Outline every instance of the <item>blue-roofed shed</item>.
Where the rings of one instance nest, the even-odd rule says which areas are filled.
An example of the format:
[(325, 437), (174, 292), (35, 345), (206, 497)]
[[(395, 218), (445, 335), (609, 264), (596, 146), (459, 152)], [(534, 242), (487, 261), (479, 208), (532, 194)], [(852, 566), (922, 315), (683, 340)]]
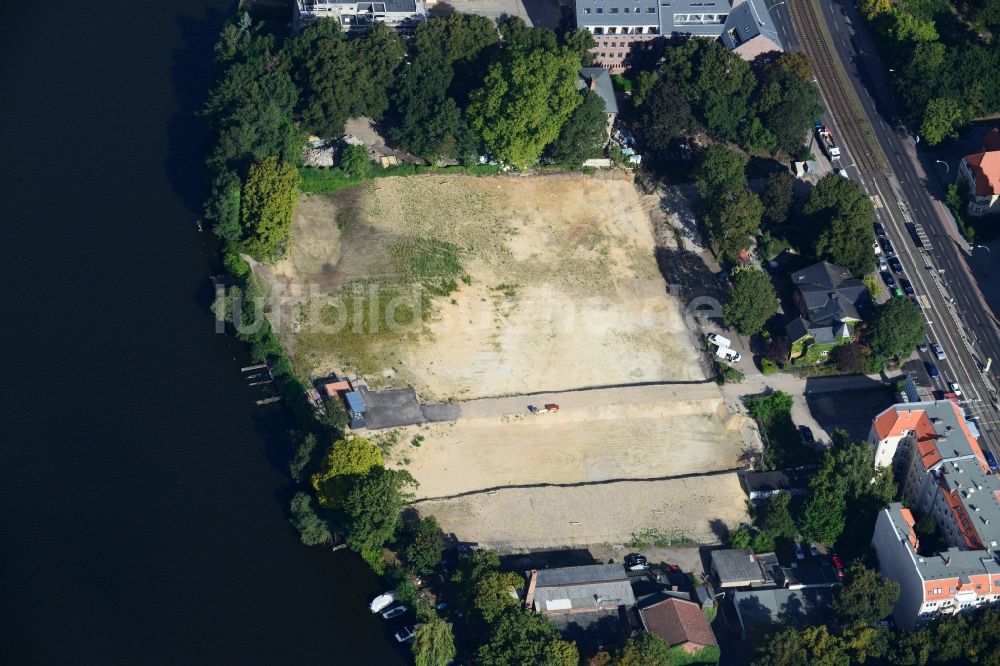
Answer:
[(349, 411), (353, 414), (363, 414), (367, 411), (367, 407), (364, 402), (359, 393), (355, 391), (352, 391), (345, 394), (345, 398), (348, 406)]

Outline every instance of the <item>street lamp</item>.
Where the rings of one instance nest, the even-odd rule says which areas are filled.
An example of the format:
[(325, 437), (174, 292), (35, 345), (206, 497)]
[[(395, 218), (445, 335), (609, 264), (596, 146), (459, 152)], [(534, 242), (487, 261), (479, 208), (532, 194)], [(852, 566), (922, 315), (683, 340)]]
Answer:
[(947, 162), (938, 159), (934, 162), (939, 163), (944, 165), (946, 169), (946, 173), (950, 173), (950, 168)]
[(769, 12), (779, 5), (784, 5), (785, 3), (786, 5), (785, 0), (781, 0), (781, 1), (774, 4), (767, 8), (768, 13)]

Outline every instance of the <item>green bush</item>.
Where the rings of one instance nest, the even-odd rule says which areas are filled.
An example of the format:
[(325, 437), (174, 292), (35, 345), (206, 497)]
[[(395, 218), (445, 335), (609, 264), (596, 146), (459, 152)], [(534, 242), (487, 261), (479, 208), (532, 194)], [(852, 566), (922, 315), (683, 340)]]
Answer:
[(760, 367), (762, 375), (772, 375), (778, 372), (779, 368), (776, 363), (771, 360), (767, 358), (762, 358), (760, 362)]

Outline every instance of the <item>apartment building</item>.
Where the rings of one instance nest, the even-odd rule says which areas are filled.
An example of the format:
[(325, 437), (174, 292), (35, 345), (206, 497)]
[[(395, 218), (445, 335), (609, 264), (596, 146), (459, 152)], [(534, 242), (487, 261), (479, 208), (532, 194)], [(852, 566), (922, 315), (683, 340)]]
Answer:
[(779, 38), (763, 0), (576, 0), (575, 14), (577, 27), (592, 33), (597, 44), (593, 50), (596, 57), (595, 64), (615, 72), (624, 70), (626, 57), (633, 49), (661, 36), (695, 36), (713, 38), (723, 36), (723, 43), (749, 61), (761, 53), (781, 49)]
[[(981, 448), (973, 435), (959, 406), (948, 400), (900, 404), (889, 408), (877, 416), (873, 423), (870, 437), (875, 447), (875, 467), (891, 466), (909, 508), (895, 503), (879, 514), (872, 543), (878, 555), (882, 574), (901, 583), (901, 596), (894, 613), (897, 624), (909, 630), (938, 613), (959, 611), (1000, 600), (1000, 565), (996, 555), (1000, 540), (1000, 479), (989, 470)], [(918, 539), (913, 529), (914, 513), (934, 516), (940, 535), (948, 545), (947, 551), (932, 555), (920, 555)]]
[(377, 2), (367, 2), (327, 0), (294, 0), (293, 5), (293, 27), (297, 33), (306, 23), (321, 18), (331, 18), (338, 21), (345, 32), (362, 32), (376, 22), (384, 23), (398, 30), (405, 31), (414, 29), (416, 24), (427, 19), (426, 0), (384, 0)]

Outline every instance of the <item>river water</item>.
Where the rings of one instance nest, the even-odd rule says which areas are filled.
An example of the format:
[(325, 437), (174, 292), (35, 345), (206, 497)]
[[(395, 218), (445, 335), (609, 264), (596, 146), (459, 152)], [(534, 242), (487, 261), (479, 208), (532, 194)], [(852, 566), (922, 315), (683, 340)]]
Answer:
[(280, 409), (255, 408), (239, 369), (249, 363), (241, 344), (213, 332), (208, 279), (216, 257), (211, 238), (196, 229), (202, 186), (200, 128), (193, 114), (202, 101), (211, 71), (212, 45), (231, 4), (227, 2), (103, 0), (96, 2), (4, 2), (0, 12), (0, 267), (4, 274), (0, 400), (0, 664), (400, 664), (408, 662), (364, 605), (379, 583), (361, 561), (351, 553), (303, 548), (288, 524), (283, 431), (288, 426)]

